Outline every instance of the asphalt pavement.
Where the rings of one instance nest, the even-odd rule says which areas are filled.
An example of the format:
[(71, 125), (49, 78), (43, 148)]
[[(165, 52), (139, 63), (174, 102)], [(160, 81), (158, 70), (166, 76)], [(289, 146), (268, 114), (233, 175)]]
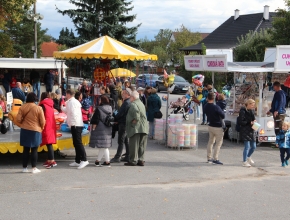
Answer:
[[(90, 165), (80, 171), (67, 165), (74, 161), (74, 149), (62, 151), (68, 156), (66, 158), (56, 157), (58, 166), (48, 170), (41, 167), (46, 157), (46, 152), (39, 154), (38, 166), (42, 172), (38, 174), (21, 173), (21, 154), (6, 154), (0, 155), (0, 219), (19, 219), (23, 220), (40, 219), (134, 219), (226, 219), (230, 220), (239, 219), (290, 219), (288, 188), (290, 180), (290, 168), (281, 168), (279, 156), (279, 150), (267, 145), (258, 146), (252, 158), (255, 162), (255, 166), (248, 168), (242, 167), (242, 155), (243, 145), (225, 139), (220, 154), (220, 159), (225, 165), (214, 165), (206, 163), (206, 146), (208, 139), (207, 126), (199, 126), (199, 145), (197, 150), (185, 150), (178, 151), (159, 144), (154, 140), (149, 140), (146, 152), (146, 162), (144, 167), (125, 167), (123, 163), (113, 164), (111, 168), (93, 166), (99, 151), (86, 147), (88, 158)], [(115, 137), (113, 146), (110, 150), (111, 158), (115, 154), (117, 146)], [(161, 109), (165, 113), (165, 106)], [(173, 99), (178, 95), (172, 95)]]

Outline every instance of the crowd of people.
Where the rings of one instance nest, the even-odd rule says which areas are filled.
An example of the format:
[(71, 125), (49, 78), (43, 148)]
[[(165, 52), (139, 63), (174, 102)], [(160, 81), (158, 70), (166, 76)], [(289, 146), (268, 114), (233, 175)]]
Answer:
[[(82, 133), (84, 124), (89, 124), (91, 132), (89, 146), (98, 149), (98, 155), (94, 163), (97, 166), (106, 166), (110, 167), (112, 163), (117, 163), (124, 162), (124, 166), (145, 166), (145, 160), (144, 156), (147, 144), (147, 138), (154, 138), (154, 116), (155, 112), (159, 112), (161, 107), (161, 101), (154, 88), (149, 87), (136, 89), (127, 82), (123, 84), (111, 82), (106, 85), (89, 86), (85, 80), (76, 91), (68, 89), (65, 92), (65, 97), (61, 96), (62, 90), (58, 89), (53, 92), (48, 87), (48, 91), (42, 93), (39, 100), (37, 96), (34, 92), (26, 92), (25, 97), (24, 104), (21, 106), (17, 115), (17, 121), (20, 126), (20, 145), (24, 147), (23, 156), (23, 172), (29, 172), (28, 168), (29, 154), (32, 168), (32, 173), (37, 173), (42, 172), (37, 168), (38, 150), (39, 146), (46, 145), (48, 152), (47, 159), (42, 165), (48, 169), (57, 166), (54, 156), (53, 144), (56, 144), (56, 124), (54, 116), (55, 110), (65, 113), (67, 117), (66, 121), (71, 131), (72, 139), (75, 152), (75, 161), (68, 165), (80, 169), (86, 167), (89, 163), (82, 141)], [(117, 150), (113, 158), (110, 158), (110, 154), (109, 150), (112, 146), (112, 139), (115, 135), (118, 131), (118, 145)], [(21, 89), (21, 83), (16, 82), (16, 88)], [(98, 87), (98, 94), (91, 91), (91, 90)], [(125, 153), (123, 151), (125, 144)]]
[[(203, 107), (203, 113), (206, 115), (202, 118), (207, 118), (208, 125), (209, 139), (207, 147), (207, 155), (208, 163), (223, 165), (223, 163), (218, 159), (221, 146), (222, 146), (225, 128), (224, 119), (225, 118), (224, 107), (225, 107), (222, 95), (218, 95), (218, 100), (215, 105), (216, 98), (216, 94), (211, 91), (205, 95), (207, 96), (206, 103)], [(286, 107), (286, 94), (282, 91), (280, 82), (273, 83), (273, 88), (275, 92), (271, 108), (268, 114), (273, 114), (274, 122), (274, 128), (276, 135), (276, 145), (280, 150), (280, 155), (282, 167), (288, 167), (290, 155), (290, 123), (284, 121), (286, 114), (285, 105)], [(257, 122), (254, 113), (256, 106), (255, 100), (251, 99), (247, 99), (243, 107), (241, 107), (237, 121), (238, 126), (240, 126), (239, 133), (240, 139), (244, 142), (243, 159), (242, 165), (245, 167), (251, 167), (254, 163), (252, 156), (256, 148), (257, 132), (253, 126)], [(214, 152), (212, 150), (215, 143)], [(204, 91), (208, 91), (208, 87), (207, 89)]]
[[(100, 149), (95, 164), (97, 166), (111, 166), (111, 163), (118, 163), (123, 162), (127, 166), (145, 166), (144, 155), (147, 143), (147, 138), (154, 139), (154, 121), (161, 108), (161, 100), (155, 88), (149, 87), (136, 89), (128, 81), (115, 83), (111, 80), (106, 86), (96, 81), (90, 85), (84, 80), (76, 92), (68, 89), (64, 79), (60, 87), (53, 93), (51, 87), (47, 86), (47, 91), (41, 94), (41, 99), (32, 91), (32, 87), (28, 81), (14, 83), (12, 90), (13, 97), (21, 100), (26, 103), (21, 107), (17, 116), (17, 122), (21, 124), (20, 143), (24, 147), (23, 160), (23, 172), (28, 172), (27, 167), (30, 151), (31, 157), (32, 172), (37, 173), (41, 171), (36, 168), (38, 146), (46, 145), (48, 150), (48, 160), (42, 165), (49, 169), (58, 165), (54, 159), (54, 153), (52, 145), (56, 143), (56, 127), (54, 117), (54, 109), (67, 114), (67, 123), (71, 130), (72, 138), (76, 156), (74, 162), (68, 165), (82, 169), (89, 164), (82, 141), (82, 131), (84, 124), (90, 124), (91, 133), (89, 147)], [(219, 152), (223, 142), (224, 133), (227, 129), (224, 121), (225, 115), (224, 111), (226, 106), (224, 95), (216, 92), (211, 85), (205, 85), (202, 90), (198, 90), (196, 95), (202, 106), (203, 110), (202, 124), (208, 124), (209, 139), (207, 147), (207, 162), (220, 165), (224, 164), (219, 159)], [(287, 166), (290, 155), (290, 124), (284, 121), (286, 114), (286, 97), (279, 82), (274, 82), (273, 87), (275, 94), (269, 114), (273, 114), (275, 126), (276, 140), (276, 146), (280, 148), (281, 162), (283, 167)], [(240, 110), (237, 122), (240, 127), (240, 139), (244, 141), (243, 162), (243, 167), (251, 167), (254, 163), (252, 156), (256, 148), (257, 133), (252, 126), (256, 123), (255, 112), (255, 100), (248, 99)], [(118, 141), (117, 151), (112, 159), (108, 148), (112, 147), (112, 140), (118, 132)], [(5, 97), (0, 94), (0, 107), (5, 110)], [(27, 136), (32, 137), (27, 140)]]

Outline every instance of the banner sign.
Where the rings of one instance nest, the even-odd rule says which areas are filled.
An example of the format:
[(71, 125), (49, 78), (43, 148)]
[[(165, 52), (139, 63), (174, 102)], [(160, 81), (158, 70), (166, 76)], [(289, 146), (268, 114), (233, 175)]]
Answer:
[(203, 68), (203, 56), (184, 56), (185, 68), (188, 71), (204, 71)]
[(288, 45), (280, 45), (282, 46), (277, 46), (276, 57), (275, 68), (274, 72), (281, 73), (289, 73), (290, 71), (290, 46)]
[(185, 68), (188, 71), (202, 71), (221, 72), (228, 72), (227, 67), (227, 55), (225, 54), (223, 55), (206, 55), (188, 56), (184, 56)]
[(226, 54), (224, 55), (208, 55), (204, 56), (204, 62), (203, 60), (204, 65), (204, 69), (205, 71), (216, 72), (226, 72), (228, 71), (227, 66), (227, 56)]

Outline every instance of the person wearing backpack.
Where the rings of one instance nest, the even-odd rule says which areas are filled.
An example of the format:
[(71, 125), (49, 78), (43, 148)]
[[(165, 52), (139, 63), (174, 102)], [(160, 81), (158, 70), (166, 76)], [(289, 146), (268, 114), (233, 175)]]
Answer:
[[(91, 124), (91, 130), (90, 141), (89, 146), (93, 148), (99, 148), (99, 151), (97, 160), (95, 161), (95, 165), (100, 167), (103, 166), (110, 167), (110, 158), (109, 149), (112, 145), (112, 127), (107, 125), (108, 116), (112, 115), (112, 107), (110, 106), (109, 99), (107, 96), (104, 95), (100, 97), (99, 105), (96, 109), (94, 113), (90, 122)], [(101, 164), (101, 161), (104, 156), (106, 161)]]
[(254, 152), (256, 148), (256, 133), (254, 129), (252, 127), (255, 122), (256, 122), (255, 117), (254, 111), (255, 109), (255, 101), (252, 99), (248, 99), (245, 103), (245, 107), (241, 107), (238, 118), (238, 124), (240, 125), (239, 130), (240, 128), (240, 139), (244, 141), (243, 162), (243, 166), (246, 167), (252, 167), (250, 166), (254, 164), (254, 162), (251, 158), (251, 157)]

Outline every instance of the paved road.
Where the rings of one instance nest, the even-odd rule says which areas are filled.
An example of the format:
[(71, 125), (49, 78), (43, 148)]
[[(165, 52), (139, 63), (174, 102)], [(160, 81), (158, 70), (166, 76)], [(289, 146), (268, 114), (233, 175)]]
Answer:
[[(290, 180), (290, 169), (280, 168), (279, 151), (268, 146), (259, 146), (253, 157), (256, 163), (256, 167), (246, 168), (242, 167), (242, 145), (225, 140), (220, 155), (220, 160), (224, 162), (224, 166), (206, 164), (206, 145), (208, 138), (205, 126), (200, 126), (198, 151), (186, 150), (179, 151), (166, 148), (153, 140), (149, 140), (146, 155), (146, 167), (126, 167), (121, 164), (114, 164), (111, 168), (101, 167), (95, 167), (93, 163), (98, 152), (94, 149), (86, 148), (90, 165), (82, 170), (68, 167), (69, 163), (73, 161), (74, 150), (64, 150), (68, 154), (67, 158), (57, 158), (58, 166), (50, 170), (41, 169), (42, 173), (33, 175), (21, 173), (21, 154), (10, 154), (0, 155), (0, 205), (1, 209), (0, 220), (13, 219), (29, 220), (34, 219), (156, 219), (229, 219), (290, 219), (288, 187)], [(45, 160), (46, 154), (42, 152), (39, 156), (39, 166)], [(116, 151), (116, 139), (110, 151), (112, 157)]]

